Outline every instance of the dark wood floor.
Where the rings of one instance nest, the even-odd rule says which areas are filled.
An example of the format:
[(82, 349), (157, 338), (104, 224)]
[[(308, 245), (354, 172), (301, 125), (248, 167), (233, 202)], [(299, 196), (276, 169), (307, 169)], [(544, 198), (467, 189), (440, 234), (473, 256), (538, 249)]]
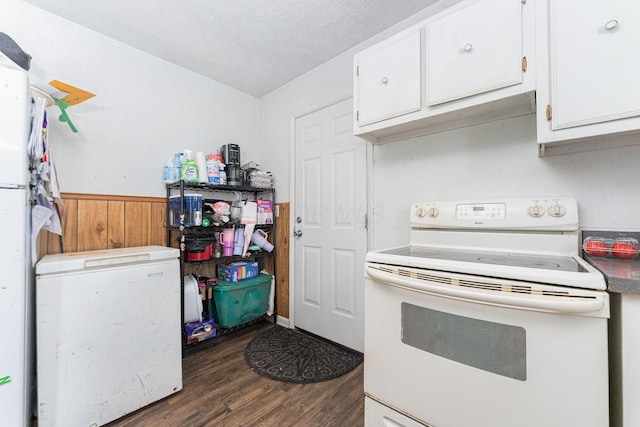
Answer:
[(295, 384), (279, 382), (262, 377), (252, 371), (244, 361), (244, 347), (260, 332), (272, 326), (270, 322), (262, 322), (246, 329), (209, 340), (187, 350), (183, 365), (183, 390), (158, 402), (109, 424), (108, 427), (139, 426), (231, 426), (364, 426), (363, 364), (344, 376), (325, 382), (310, 384)]

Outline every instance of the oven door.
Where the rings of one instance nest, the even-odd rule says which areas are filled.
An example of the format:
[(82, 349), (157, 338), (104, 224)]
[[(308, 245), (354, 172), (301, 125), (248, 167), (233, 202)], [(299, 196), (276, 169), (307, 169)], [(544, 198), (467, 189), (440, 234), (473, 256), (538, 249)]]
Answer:
[(608, 425), (607, 319), (609, 315), (608, 295), (604, 292), (568, 288), (459, 274), (367, 263), (365, 287), (365, 343), (364, 386), (366, 395), (426, 424), (442, 427), (477, 426), (563, 426), (600, 427)]

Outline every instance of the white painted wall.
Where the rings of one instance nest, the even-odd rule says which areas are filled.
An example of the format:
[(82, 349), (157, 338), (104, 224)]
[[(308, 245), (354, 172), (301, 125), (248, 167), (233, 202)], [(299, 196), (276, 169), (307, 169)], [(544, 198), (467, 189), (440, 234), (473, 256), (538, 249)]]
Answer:
[(373, 217), (375, 245), (381, 247), (405, 244), (409, 238), (409, 205), (416, 201), (512, 197), (564, 196), (577, 198), (581, 228), (635, 230), (640, 229), (640, 191), (638, 191), (640, 146), (629, 147), (541, 158), (537, 156), (535, 115), (524, 116), (374, 147), (374, 188), (376, 211)]
[[(416, 201), (486, 197), (569, 196), (579, 200), (581, 228), (640, 230), (640, 166), (640, 146), (542, 158), (537, 157), (535, 115), (530, 115), (374, 147), (373, 192), (375, 211), (372, 216), (374, 224), (374, 247), (379, 248), (405, 244), (409, 237), (409, 204)], [(354, 53), (429, 16), (435, 10), (425, 10), (419, 14), (313, 70), (261, 99), (260, 156), (263, 164), (269, 165), (276, 178), (278, 200), (289, 201), (291, 121), (293, 117), (327, 101), (352, 94), (352, 59)]]
[(0, 30), (10, 36), (32, 57), (30, 78), (47, 83), (54, 78), (98, 95), (84, 103), (69, 108), (68, 113), (80, 132), (73, 134), (67, 125), (58, 121), (59, 110), (54, 106), (47, 110), (52, 117), (50, 131), (53, 157), (58, 169), (62, 192), (122, 195), (166, 196), (162, 176), (162, 166), (172, 153), (185, 149), (211, 153), (227, 142), (240, 144), (242, 161), (257, 160), (259, 103), (258, 99), (144, 53), (17, 0), (1, 0), (0, 5)]

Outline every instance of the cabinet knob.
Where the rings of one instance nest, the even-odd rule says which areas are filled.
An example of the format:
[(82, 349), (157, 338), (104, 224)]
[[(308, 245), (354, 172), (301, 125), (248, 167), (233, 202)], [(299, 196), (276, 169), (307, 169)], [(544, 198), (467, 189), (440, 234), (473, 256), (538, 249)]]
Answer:
[(609, 31), (612, 30), (617, 27), (618, 23), (618, 20), (614, 19), (609, 21), (605, 24), (604, 28)]
[(381, 81), (382, 83), (386, 85), (388, 82), (388, 81), (387, 77), (383, 77)]
[(464, 47), (464, 51), (466, 52), (470, 52), (472, 49), (472, 44), (466, 44)]

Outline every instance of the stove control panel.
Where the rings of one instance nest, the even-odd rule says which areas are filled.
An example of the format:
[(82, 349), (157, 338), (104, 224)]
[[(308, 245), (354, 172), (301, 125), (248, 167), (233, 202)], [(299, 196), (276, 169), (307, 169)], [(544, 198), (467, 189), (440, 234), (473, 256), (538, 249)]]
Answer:
[(415, 228), (480, 229), (527, 230), (527, 229), (573, 231), (578, 230), (578, 209), (576, 200), (572, 198), (547, 198), (531, 199), (519, 198), (518, 199), (486, 200), (445, 201), (414, 203), (411, 207), (411, 226)]
[(487, 204), (481, 203), (475, 204), (460, 204), (456, 206), (455, 217), (462, 220), (469, 219), (473, 220), (500, 219), (505, 219), (506, 215), (506, 205), (503, 203), (491, 203)]

